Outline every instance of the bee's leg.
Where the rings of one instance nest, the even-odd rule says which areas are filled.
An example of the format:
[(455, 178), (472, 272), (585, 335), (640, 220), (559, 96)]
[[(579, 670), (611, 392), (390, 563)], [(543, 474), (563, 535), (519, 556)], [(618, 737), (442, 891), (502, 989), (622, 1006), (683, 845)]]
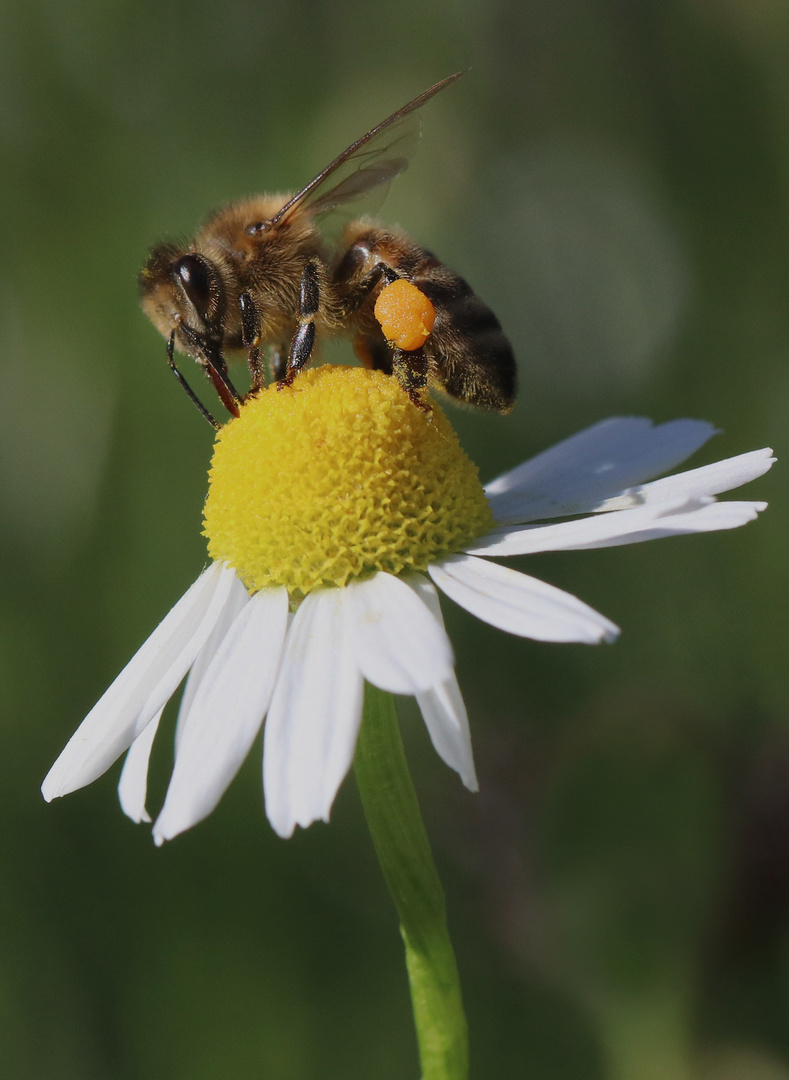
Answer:
[(382, 371), (389, 375), (394, 375), (415, 406), (426, 413), (432, 413), (431, 407), (423, 401), (421, 395), (428, 383), (429, 360), (423, 349), (405, 351), (387, 341), (379, 330), (375, 333), (358, 332), (353, 340), (353, 348), (357, 357), (365, 367)]
[(191, 388), (174, 362), (174, 344), (175, 332), (173, 331), (169, 336), (167, 344), (167, 359), (171, 370), (184, 390), (206, 420), (218, 431), (221, 426), (202, 403)]
[[(431, 414), (433, 409), (421, 397), (428, 383), (429, 360), (422, 348), (406, 351), (385, 340), (379, 330), (374, 337), (363, 331), (354, 338), (354, 351), (365, 366), (394, 374), (414, 405), (422, 411)], [(373, 291), (382, 281), (387, 285), (401, 279), (401, 275), (387, 263), (379, 259), (369, 271), (347, 292), (344, 301), (346, 316), (352, 316), (365, 302)], [(369, 256), (369, 252), (365, 245), (359, 244), (351, 248), (343, 261), (347, 267)]]
[(424, 401), (421, 395), (428, 385), (428, 358), (421, 349), (406, 352), (396, 346), (392, 346), (393, 359), (392, 364), (393, 373), (413, 404), (422, 411), (428, 414), (432, 414), (432, 407)]
[(320, 307), (319, 262), (315, 258), (306, 263), (302, 275), (300, 290), (299, 317), (299, 325), (291, 341), (286, 376), (277, 383), (280, 388), (291, 385), (296, 375), (309, 361), (315, 343), (315, 320)]
[(269, 358), (270, 369), (272, 378), (276, 381), (280, 381), (286, 376), (289, 351), (288, 342), (272, 347)]
[(380, 332), (376, 334), (360, 331), (355, 334), (351, 345), (357, 358), (366, 368), (383, 371), (390, 376), (393, 372), (393, 365), (392, 348)]
[(264, 384), (264, 367), (259, 346), (260, 340), (260, 321), (257, 308), (249, 293), (244, 292), (239, 295), (239, 304), (241, 312), (242, 341), (248, 352), (248, 365), (251, 378), (251, 385), (250, 392), (255, 392), (261, 389)]
[(347, 317), (353, 315), (364, 303), (381, 281), (388, 285), (402, 277), (388, 264), (379, 260), (360, 281), (355, 284), (344, 299), (344, 305)]
[(209, 349), (205, 341), (181, 321), (179, 327), (181, 332), (193, 345), (196, 351), (200, 356), (208, 374), (225, 408), (235, 417), (239, 416), (239, 407), (243, 399), (230, 379), (226, 364), (218, 349)]

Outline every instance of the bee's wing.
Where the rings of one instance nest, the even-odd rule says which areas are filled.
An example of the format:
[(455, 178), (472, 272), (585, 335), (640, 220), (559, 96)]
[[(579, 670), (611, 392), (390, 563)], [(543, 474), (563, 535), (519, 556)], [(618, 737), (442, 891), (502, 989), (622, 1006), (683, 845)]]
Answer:
[(297, 209), (308, 209), (314, 215), (319, 215), (364, 198), (377, 187), (384, 197), (387, 185), (406, 168), (418, 145), (421, 132), (421, 123), (417, 111), (437, 93), (464, 75), (462, 71), (440, 81), (391, 115), (351, 145), (272, 217), (267, 224), (271, 227), (281, 222)]

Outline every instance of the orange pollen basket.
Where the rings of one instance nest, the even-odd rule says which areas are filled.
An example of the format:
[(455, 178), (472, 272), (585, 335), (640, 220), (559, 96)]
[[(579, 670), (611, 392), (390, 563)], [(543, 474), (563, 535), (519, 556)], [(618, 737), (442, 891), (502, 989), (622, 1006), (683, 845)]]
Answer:
[(413, 351), (421, 347), (433, 329), (436, 316), (435, 310), (430, 300), (421, 290), (409, 282), (399, 279), (386, 286), (379, 294), (374, 309), (374, 313), (381, 326), (384, 336), (395, 345), (405, 351)]

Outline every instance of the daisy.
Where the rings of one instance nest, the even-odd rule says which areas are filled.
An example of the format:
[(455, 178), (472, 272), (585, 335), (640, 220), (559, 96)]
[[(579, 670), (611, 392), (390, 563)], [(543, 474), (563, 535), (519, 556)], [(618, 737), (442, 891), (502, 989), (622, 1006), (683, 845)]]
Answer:
[(415, 695), (436, 751), (472, 791), (477, 788), (468, 723), (435, 587), (483, 621), (510, 633), (542, 641), (595, 643), (614, 640), (620, 631), (611, 621), (568, 593), (489, 559), (529, 553), (614, 546), (668, 536), (738, 527), (754, 518), (764, 502), (716, 501), (715, 496), (765, 474), (775, 460), (769, 448), (660, 479), (653, 479), (697, 451), (716, 431), (706, 421), (682, 420), (656, 425), (642, 418), (613, 418), (594, 425), (504, 474), (484, 488), (440, 408), (416, 410), (393, 378), (365, 369), (325, 367), (301, 373), (293, 388), (264, 390), (218, 433), (204, 517), (212, 561), (127, 665), (80, 725), (41, 786), (47, 802), (96, 780), (128, 749), (119, 787), (122, 808), (134, 821), (151, 821), (145, 809), (148, 760), (163, 708), (188, 672), (177, 723), (174, 767), (164, 805), (152, 829), (157, 845), (204, 819), (218, 803), (264, 726), (263, 779), (267, 816), (280, 837), (328, 816), (338, 789), (351, 764), (362, 714), (364, 680), (390, 693)]

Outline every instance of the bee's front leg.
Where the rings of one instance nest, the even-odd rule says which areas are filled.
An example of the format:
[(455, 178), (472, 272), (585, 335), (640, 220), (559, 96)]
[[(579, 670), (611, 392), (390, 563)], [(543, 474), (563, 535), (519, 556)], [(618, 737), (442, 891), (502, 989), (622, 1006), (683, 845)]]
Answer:
[(315, 321), (320, 309), (320, 264), (317, 259), (311, 259), (305, 266), (302, 274), (299, 305), (299, 325), (291, 341), (286, 375), (278, 384), (279, 388), (291, 385), (296, 375), (309, 362), (315, 342)]
[[(243, 402), (243, 398), (231, 381), (225, 360), (217, 344), (207, 340), (199, 335), (181, 320), (178, 315), (177, 324), (181, 334), (192, 347), (194, 356), (214, 386), (225, 408), (236, 418), (239, 414), (239, 405)], [(172, 347), (168, 346), (168, 361), (172, 356)], [(178, 372), (179, 381), (183, 381)]]
[(203, 404), (192, 389), (175, 363), (174, 356), (174, 351), (175, 331), (172, 331), (168, 337), (167, 346), (167, 358), (169, 366), (179, 383), (184, 390), (203, 416), (215, 430), (220, 430), (221, 426)]

